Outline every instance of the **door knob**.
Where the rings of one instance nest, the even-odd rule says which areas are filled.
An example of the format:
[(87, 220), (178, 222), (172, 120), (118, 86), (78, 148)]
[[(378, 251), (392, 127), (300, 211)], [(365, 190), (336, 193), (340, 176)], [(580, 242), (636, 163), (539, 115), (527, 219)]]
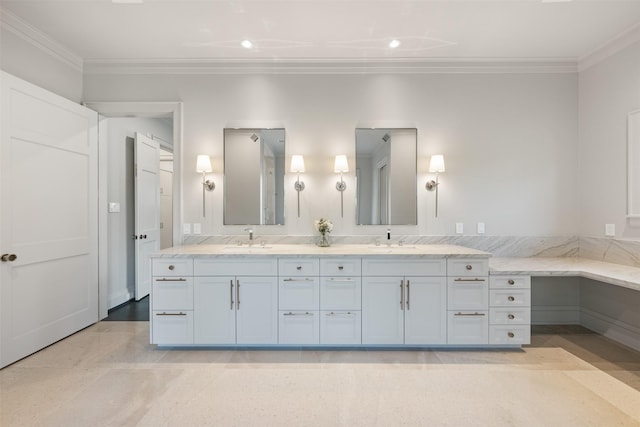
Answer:
[(12, 262), (16, 260), (17, 259), (17, 255), (13, 254), (2, 254), (4, 255), (0, 256), (0, 260), (3, 262), (8, 262), (6, 261)]

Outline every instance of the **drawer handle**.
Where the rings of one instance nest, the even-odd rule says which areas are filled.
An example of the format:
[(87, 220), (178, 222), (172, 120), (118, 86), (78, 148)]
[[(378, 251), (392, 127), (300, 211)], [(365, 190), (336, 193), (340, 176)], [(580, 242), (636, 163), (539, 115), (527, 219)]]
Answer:
[(339, 266), (338, 267), (339, 270), (343, 270), (345, 268), (341, 265)]
[(509, 296), (508, 299), (508, 301), (512, 302), (516, 300), (515, 299), (513, 296)]
[(465, 268), (467, 269), (465, 270), (471, 270), (473, 269), (472, 265), (467, 264)]
[(296, 268), (298, 271), (302, 269), (302, 266), (298, 265)]
[(288, 278), (283, 280), (285, 282), (312, 282), (315, 280), (308, 278), (302, 278), (298, 279), (292, 278)]
[(326, 316), (353, 316), (356, 314), (354, 313), (349, 312), (343, 313), (345, 312), (339, 313), (329, 312), (331, 313), (326, 313)]
[(507, 283), (510, 285), (514, 285), (515, 283), (516, 282), (512, 279), (509, 279)]
[(453, 281), (458, 282), (484, 282), (485, 280), (486, 279), (476, 278), (471, 279), (461, 278), (457, 278)]
[(508, 334), (507, 334), (509, 338), (514, 338), (515, 336), (516, 335), (512, 332), (508, 332)]
[(512, 314), (508, 314), (508, 319), (510, 320), (514, 320), (515, 318), (516, 317)]
[(159, 278), (161, 279), (156, 279), (156, 282), (185, 282), (188, 280), (184, 278)]
[(329, 281), (334, 282), (352, 282), (355, 280), (351, 278), (330, 278)]
[(175, 266), (173, 265), (169, 265), (168, 268), (169, 270), (173, 271), (175, 268)]
[(313, 313), (308, 312), (302, 313), (297, 313), (289, 312), (282, 315), (287, 316), (313, 316)]
[(459, 313), (455, 313), (454, 316), (485, 316), (485, 313), (477, 313), (479, 312), (471, 313), (465, 313), (457, 312)]
[(175, 313), (171, 313), (164, 312), (160, 313), (156, 313), (156, 316), (186, 316), (187, 314), (183, 312)]

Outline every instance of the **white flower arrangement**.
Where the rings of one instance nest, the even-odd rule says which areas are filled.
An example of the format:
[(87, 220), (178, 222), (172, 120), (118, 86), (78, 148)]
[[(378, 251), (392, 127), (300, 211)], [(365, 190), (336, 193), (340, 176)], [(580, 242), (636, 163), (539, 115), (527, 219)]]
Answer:
[(329, 219), (321, 218), (320, 219), (315, 221), (315, 227), (317, 231), (323, 235), (327, 234), (331, 232), (333, 228), (333, 224)]

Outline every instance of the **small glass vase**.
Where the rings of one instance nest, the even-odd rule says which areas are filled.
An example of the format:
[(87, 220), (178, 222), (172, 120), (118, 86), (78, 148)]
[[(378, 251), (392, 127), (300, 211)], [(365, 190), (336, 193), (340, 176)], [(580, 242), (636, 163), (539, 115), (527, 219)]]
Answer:
[(328, 236), (324, 233), (322, 233), (319, 240), (317, 244), (317, 246), (322, 247), (329, 247), (330, 245), (330, 241), (329, 243)]

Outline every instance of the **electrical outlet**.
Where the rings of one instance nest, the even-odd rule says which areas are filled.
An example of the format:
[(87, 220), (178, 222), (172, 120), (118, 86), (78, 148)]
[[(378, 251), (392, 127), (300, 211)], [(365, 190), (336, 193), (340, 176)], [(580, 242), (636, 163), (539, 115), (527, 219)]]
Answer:
[(191, 224), (189, 223), (184, 223), (183, 226), (183, 234), (191, 234)]
[(481, 222), (478, 222), (477, 225), (477, 233), (480, 234), (484, 234), (485, 232), (485, 223)]
[(605, 236), (610, 237), (614, 237), (615, 235), (615, 224), (605, 224)]
[(199, 223), (194, 223), (192, 224), (193, 230), (193, 234), (201, 234), (202, 230), (201, 229), (201, 224)]
[(120, 203), (114, 202), (110, 202), (109, 205), (109, 212), (112, 213), (119, 213), (120, 211)]
[(464, 232), (464, 228), (463, 223), (456, 223), (455, 225), (456, 233), (458, 234), (462, 234)]

